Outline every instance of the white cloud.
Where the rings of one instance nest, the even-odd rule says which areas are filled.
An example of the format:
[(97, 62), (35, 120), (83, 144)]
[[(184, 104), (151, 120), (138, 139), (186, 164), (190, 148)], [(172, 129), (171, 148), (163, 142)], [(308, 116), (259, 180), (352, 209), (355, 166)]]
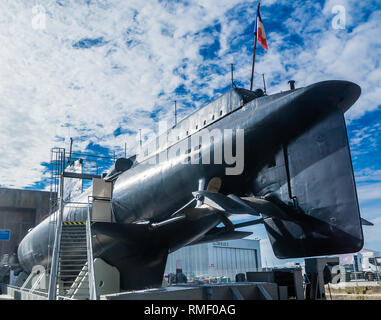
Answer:
[(361, 182), (381, 182), (381, 170), (374, 170), (369, 168), (365, 168), (356, 172), (356, 180), (358, 183)]
[(357, 188), (358, 197), (360, 202), (368, 201), (373, 200), (381, 200), (381, 182), (377, 182), (373, 183), (370, 183), (360, 184)]
[(366, 242), (367, 247), (375, 248), (379, 249), (380, 247), (380, 242), (381, 222), (381, 217), (377, 217), (379, 218), (370, 219), (370, 221), (375, 225), (373, 226), (365, 227), (363, 228), (364, 238)]
[[(172, 72), (187, 59), (189, 67), (202, 64), (203, 60), (198, 51), (202, 45), (211, 41), (209, 34), (194, 35), (220, 17), (239, 1), (210, 2), (197, 4), (186, 7), (180, 4), (162, 5), (156, 2), (129, 1), (121, 3), (116, 1), (109, 4), (101, 2), (89, 6), (76, 2), (62, 1), (63, 7), (53, 3), (45, 5), (47, 17), (45, 30), (32, 29), (33, 3), (20, 1), (0, 3), (2, 15), (0, 22), (0, 42), (3, 48), (0, 53), (2, 64), (0, 76), (0, 135), (1, 141), (0, 180), (2, 185), (14, 187), (25, 187), (40, 179), (43, 168), (40, 163), (48, 161), (50, 148), (59, 143), (58, 138), (68, 138), (69, 134), (74, 137), (74, 148), (84, 150), (90, 141), (121, 152), (127, 140), (130, 154), (136, 143), (134, 135), (114, 137), (113, 132), (120, 126), (136, 131), (140, 128), (153, 128), (153, 120), (140, 112), (146, 111), (150, 113), (160, 106), (165, 107), (162, 115), (165, 119), (173, 100), (172, 93), (177, 86), (183, 83), (187, 87), (194, 88), (193, 81), (197, 81), (196, 70), (190, 67), (186, 71), (188, 80), (183, 80)], [(106, 45), (84, 49), (74, 49), (71, 45), (84, 38), (92, 39), (102, 37)], [(161, 32), (166, 27), (174, 33), (172, 37)], [(89, 138), (81, 140), (85, 134)]]
[[(181, 83), (190, 93), (212, 98), (215, 91), (229, 84), (229, 63), (236, 62), (235, 77), (248, 86), (252, 54), (242, 45), (232, 53), (231, 44), (242, 40), (245, 29), (255, 16), (255, 3), (232, 0), (191, 1), (185, 5), (177, 2), (131, 1), (97, 1), (89, 5), (80, 1), (57, 1), (44, 4), (47, 17), (45, 30), (36, 30), (32, 28), (34, 2), (15, 0), (0, 2), (0, 46), (0, 60), (2, 64), (0, 74), (0, 151), (2, 155), (0, 162), (0, 182), (3, 186), (26, 187), (41, 179), (44, 168), (41, 163), (48, 161), (50, 148), (56, 145), (68, 144), (69, 135), (75, 138), (74, 149), (84, 150), (91, 141), (120, 153), (124, 152), (124, 142), (128, 143), (128, 154), (133, 153), (136, 140), (135, 134), (126, 134), (114, 137), (113, 133), (119, 126), (136, 132), (140, 128), (154, 131), (154, 120), (148, 116), (156, 111), (162, 120), (172, 119), (174, 91)], [(381, 12), (376, 10), (367, 22), (359, 24), (349, 33), (324, 28), (324, 19), (331, 19), (322, 15), (310, 16), (304, 6), (295, 6), (294, 14), (285, 23), (291, 35), (300, 34), (305, 44), (284, 48), (285, 36), (267, 28), (271, 23), (271, 15), (263, 15), (270, 48), (266, 54), (258, 56), (256, 69), (258, 73), (265, 73), (270, 93), (285, 89), (289, 78), (295, 78), (298, 87), (331, 78), (353, 80), (363, 87), (363, 95), (347, 117), (355, 118), (377, 107), (381, 98), (381, 71), (379, 51), (380, 41), (378, 23)], [(212, 43), (216, 37), (221, 41), (218, 57), (211, 61), (205, 61), (198, 51), (205, 45)], [(74, 49), (72, 45), (82, 39), (103, 38), (103, 45), (84, 49)], [(200, 79), (198, 67), (210, 67), (210, 62), (225, 68), (226, 73), (211, 73)], [(180, 106), (189, 103), (192, 107), (184, 110), (182, 114), (189, 113), (202, 103), (193, 101), (192, 95), (177, 97)], [(226, 13), (237, 6), (246, 6), (239, 16), (228, 17)], [(206, 33), (201, 31), (219, 22), (221, 26), (221, 33)], [(275, 1), (269, 0), (261, 4), (275, 9)], [(319, 11), (319, 5), (312, 3), (307, 5)], [(261, 79), (256, 76), (256, 86), (262, 86)], [(352, 8), (354, 2), (348, 2), (348, 9)], [(323, 28), (322, 32), (312, 33), (318, 28)]]

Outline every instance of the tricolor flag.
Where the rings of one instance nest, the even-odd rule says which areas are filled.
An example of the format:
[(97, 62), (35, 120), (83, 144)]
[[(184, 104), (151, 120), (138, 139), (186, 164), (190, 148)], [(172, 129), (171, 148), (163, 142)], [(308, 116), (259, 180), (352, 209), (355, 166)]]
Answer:
[(265, 50), (268, 50), (267, 42), (266, 40), (266, 36), (260, 13), (260, 9), (259, 11), (260, 6), (258, 5), (257, 11), (257, 15), (255, 25), (254, 31), (256, 35), (257, 39)]

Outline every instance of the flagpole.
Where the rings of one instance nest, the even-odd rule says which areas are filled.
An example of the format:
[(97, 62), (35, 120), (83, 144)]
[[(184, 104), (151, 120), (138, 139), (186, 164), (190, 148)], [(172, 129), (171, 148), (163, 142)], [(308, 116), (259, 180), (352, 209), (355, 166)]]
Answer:
[(253, 54), (252, 67), (251, 78), (250, 87), (250, 91), (252, 91), (253, 87), (253, 80), (255, 64), (256, 49), (257, 45), (257, 34), (258, 12), (260, 7), (260, 3), (259, 1), (257, 8), (257, 15), (255, 24), (256, 28), (255, 33), (254, 47)]

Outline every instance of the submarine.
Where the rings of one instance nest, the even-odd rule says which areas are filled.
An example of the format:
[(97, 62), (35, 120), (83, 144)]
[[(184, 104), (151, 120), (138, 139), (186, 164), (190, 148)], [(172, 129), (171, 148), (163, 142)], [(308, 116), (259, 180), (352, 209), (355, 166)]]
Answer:
[[(360, 96), (362, 90), (356, 83), (340, 80), (329, 80), (298, 88), (291, 86), (290, 90), (268, 95), (260, 89), (253, 91), (235, 87), (195, 112), (152, 140), (143, 144), (139, 153), (129, 158), (118, 159), (113, 168), (102, 178), (112, 182), (112, 211), (114, 223), (92, 222), (93, 255), (102, 259), (119, 270), (122, 291), (161, 286), (168, 254), (182, 247), (201, 243), (244, 238), (253, 233), (238, 230), (251, 225), (264, 224), (275, 255), (281, 259), (359, 252), (363, 245), (362, 219), (360, 214), (344, 115)], [(51, 258), (48, 248), (53, 246), (54, 239), (48, 236), (55, 232), (49, 216), (27, 234), (18, 246), (18, 256), (21, 267), (29, 273), (35, 265), (50, 266)], [(87, 208), (65, 206), (62, 221), (86, 221)], [(230, 218), (235, 215), (253, 217), (249, 221), (235, 224)], [(73, 201), (86, 202), (91, 192), (90, 188)]]

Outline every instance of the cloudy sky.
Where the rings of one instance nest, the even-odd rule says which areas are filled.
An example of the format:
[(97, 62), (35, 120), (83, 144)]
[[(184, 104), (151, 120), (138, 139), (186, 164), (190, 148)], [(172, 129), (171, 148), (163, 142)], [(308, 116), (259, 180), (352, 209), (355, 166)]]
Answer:
[[(133, 154), (137, 144), (136, 137), (139, 128), (146, 134), (155, 131), (157, 122), (162, 120), (173, 121), (173, 101), (178, 100), (179, 118), (184, 117), (229, 88), (230, 82), (230, 63), (234, 63), (236, 83), (248, 89), (250, 78), (254, 18), (257, 2), (239, 0), (149, 1), (61, 0), (57, 1), (3, 0), (0, 5), (0, 187), (43, 189), (47, 186), (47, 163), (50, 157), (50, 147), (57, 146), (68, 147), (70, 137), (74, 137), (74, 149), (92, 153), (123, 155), (126, 142), (128, 154)], [(362, 86), (362, 95), (346, 116), (362, 216), (376, 224), (365, 229), (366, 248), (381, 250), (381, 86), (381, 3), (377, 1), (332, 0), (324, 1), (286, 1), (263, 0), (261, 4), (262, 19), (266, 30), (269, 48), (267, 53), (260, 46), (257, 51), (256, 87), (262, 86), (260, 74), (265, 73), (269, 94), (288, 89), (288, 79), (294, 79), (298, 87), (329, 79), (343, 79), (353, 81)], [(255, 227), (255, 236), (261, 238), (268, 266), (277, 263), (270, 253), (263, 227)]]

